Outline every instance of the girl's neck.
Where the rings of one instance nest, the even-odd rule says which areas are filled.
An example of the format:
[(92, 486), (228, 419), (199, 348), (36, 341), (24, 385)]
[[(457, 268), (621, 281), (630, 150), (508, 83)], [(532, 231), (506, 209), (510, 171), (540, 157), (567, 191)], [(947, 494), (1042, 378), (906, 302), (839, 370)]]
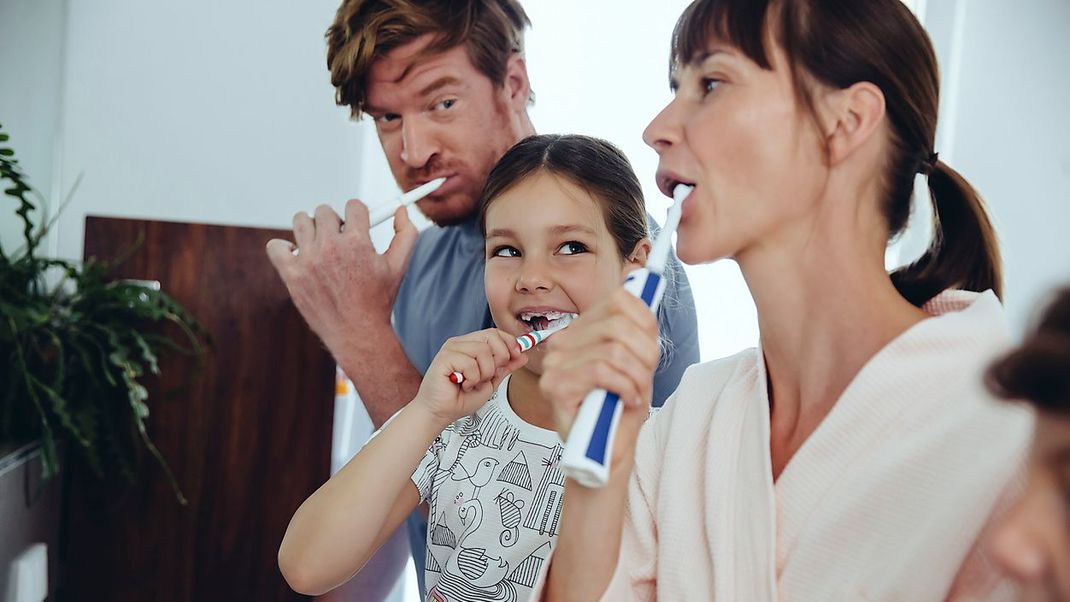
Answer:
[(797, 244), (770, 245), (746, 251), (737, 258), (757, 306), (762, 349), (767, 367), (771, 410), (771, 441), (774, 477), (778, 476), (796, 451), (814, 431), (864, 365), (887, 344), (927, 316), (898, 294), (885, 270), (883, 260), (883, 240), (865, 236), (865, 229), (840, 225), (796, 237)]
[(506, 397), (512, 409), (517, 416), (529, 424), (548, 430), (554, 430), (555, 426), (550, 404), (543, 396), (538, 384), (539, 376), (523, 367), (511, 374)]

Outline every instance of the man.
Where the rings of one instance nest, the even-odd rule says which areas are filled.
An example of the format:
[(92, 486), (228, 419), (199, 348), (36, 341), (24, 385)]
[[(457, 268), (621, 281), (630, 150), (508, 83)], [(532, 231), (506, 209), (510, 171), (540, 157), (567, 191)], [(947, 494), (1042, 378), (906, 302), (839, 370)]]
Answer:
[[(536, 133), (526, 111), (532, 97), (523, 54), (523, 30), (530, 22), (517, 0), (468, 0), (456, 2), (400, 2), (396, 0), (344, 0), (328, 33), (328, 64), (339, 105), (349, 106), (354, 117), (369, 116), (373, 119), (395, 180), (404, 191), (444, 175), (447, 183), (417, 205), (436, 226), (418, 234), (402, 208), (395, 213), (393, 241), (383, 255), (376, 254), (369, 237), (367, 208), (356, 199), (346, 203), (345, 225), (327, 204), (318, 207), (313, 218), (301, 212), (293, 220), (298, 256), (288, 241), (272, 240), (266, 249), (301, 312), (355, 384), (376, 428), (416, 395), (424, 371), (447, 338), (492, 326), (483, 286), (483, 239), (476, 221), (477, 205), (486, 176), (499, 158), (517, 141)], [(670, 285), (658, 319), (668, 346), (654, 384), (654, 404), (659, 406), (675, 388), (685, 368), (699, 359), (695, 315), (690, 288), (678, 262), (672, 261)], [(410, 535), (422, 593), (424, 525), (411, 528)]]

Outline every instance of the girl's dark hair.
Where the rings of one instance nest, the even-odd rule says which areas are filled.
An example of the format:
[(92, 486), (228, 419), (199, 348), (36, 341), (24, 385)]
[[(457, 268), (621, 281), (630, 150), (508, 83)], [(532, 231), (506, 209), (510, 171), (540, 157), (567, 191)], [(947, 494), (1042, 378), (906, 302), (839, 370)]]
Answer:
[[(601, 206), (607, 227), (622, 258), (629, 257), (637, 243), (648, 235), (644, 200), (641, 187), (627, 158), (617, 147), (607, 141), (583, 135), (534, 135), (523, 140), (511, 148), (498, 162), (490, 173), (482, 193), (479, 217), (481, 231), (486, 234), (486, 216), (488, 208), (496, 198), (530, 175), (543, 171), (565, 178), (589, 193)], [(532, 200), (534, 210), (536, 201)]]
[(843, 90), (858, 82), (869, 82), (880, 88), (885, 98), (892, 149), (884, 165), (882, 207), (891, 238), (901, 233), (908, 222), (915, 173), (928, 173), (930, 196), (935, 218), (935, 236), (928, 250), (916, 262), (891, 274), (892, 281), (901, 295), (918, 307), (949, 287), (978, 291), (991, 289), (1002, 299), (1002, 271), (997, 239), (981, 198), (963, 177), (935, 156), (934, 144), (938, 106), (939, 80), (935, 56), (928, 36), (902, 0), (697, 0), (687, 8), (676, 25), (672, 42), (671, 67), (692, 62), (707, 50), (711, 35), (733, 45), (763, 69), (772, 69), (765, 35), (770, 31), (788, 57), (796, 93), (816, 120), (809, 81)]
[(1028, 400), (1042, 410), (1062, 414), (1070, 414), (1070, 286), (1059, 291), (1035, 328), (1020, 345), (994, 364), (986, 373), (986, 383), (991, 391), (1002, 398)]

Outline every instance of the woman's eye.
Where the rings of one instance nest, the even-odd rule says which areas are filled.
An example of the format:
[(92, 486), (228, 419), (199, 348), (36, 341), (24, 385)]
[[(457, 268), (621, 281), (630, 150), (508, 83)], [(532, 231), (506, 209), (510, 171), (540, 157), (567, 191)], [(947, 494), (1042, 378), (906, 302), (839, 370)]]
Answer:
[(714, 78), (703, 78), (701, 81), (702, 90), (704, 95), (714, 92), (718, 86), (723, 82), (721, 80)]
[(491, 257), (520, 257), (520, 251), (514, 247), (508, 246), (500, 246), (492, 250)]
[(559, 253), (563, 255), (573, 255), (587, 252), (587, 247), (582, 243), (575, 241), (568, 241), (559, 247)]
[(447, 110), (451, 108), (456, 104), (457, 100), (455, 99), (445, 99), (435, 104), (434, 107), (437, 110)]

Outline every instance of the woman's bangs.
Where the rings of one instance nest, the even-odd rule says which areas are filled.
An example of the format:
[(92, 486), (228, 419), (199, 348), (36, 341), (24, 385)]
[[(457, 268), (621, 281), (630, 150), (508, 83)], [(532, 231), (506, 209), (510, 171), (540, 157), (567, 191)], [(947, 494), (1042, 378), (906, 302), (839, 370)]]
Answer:
[(673, 33), (670, 60), (670, 71), (677, 66), (690, 64), (702, 57), (714, 40), (736, 47), (746, 56), (764, 69), (771, 68), (764, 43), (765, 20), (770, 4), (770, 0), (697, 0), (686, 9), (678, 21)]

